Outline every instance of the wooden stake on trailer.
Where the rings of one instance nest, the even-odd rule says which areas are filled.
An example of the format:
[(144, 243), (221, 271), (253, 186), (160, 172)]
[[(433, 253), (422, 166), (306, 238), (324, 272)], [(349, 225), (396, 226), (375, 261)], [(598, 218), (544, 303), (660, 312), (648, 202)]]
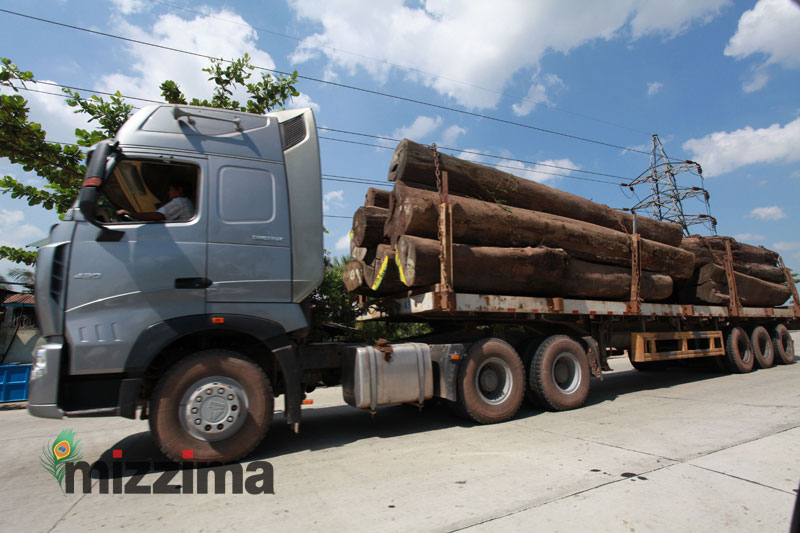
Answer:
[(781, 256), (778, 256), (778, 260), (780, 267), (784, 272), (788, 286), (792, 294), (793, 304), (793, 310), (794, 318), (800, 317), (800, 298), (797, 290), (796, 285), (793, 280), (790, 272), (788, 268), (786, 268)]
[(440, 169), (439, 154), (434, 143), (430, 146), (434, 157), (436, 183), (440, 198), (438, 225), (438, 232), (440, 243), (440, 280), (438, 294), (440, 306), (443, 311), (453, 310), (455, 303), (453, 276), (453, 250), (452, 207), (449, 202), (448, 172)]
[(729, 305), (729, 315), (735, 317), (740, 316), (742, 309), (742, 305), (739, 298), (735, 277), (733, 266), (733, 257), (730, 240), (726, 238), (725, 243), (725, 256), (723, 259), (728, 285)]
[(640, 259), (641, 243), (640, 235), (637, 233), (631, 233), (632, 266), (631, 277), (631, 287), (630, 300), (626, 306), (629, 313), (639, 314), (641, 307), (641, 287), (642, 267)]

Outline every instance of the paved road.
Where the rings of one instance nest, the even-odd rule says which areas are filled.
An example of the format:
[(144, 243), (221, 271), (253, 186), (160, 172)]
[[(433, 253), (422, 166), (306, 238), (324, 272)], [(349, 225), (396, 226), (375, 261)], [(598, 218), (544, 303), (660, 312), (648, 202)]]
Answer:
[[(472, 426), (452, 417), (444, 408), (387, 407), (374, 416), (342, 405), (339, 388), (315, 391), (300, 435), (294, 436), (282, 423), (275, 422), (264, 444), (247, 461), (268, 460), (274, 467), (275, 494), (191, 494), (171, 495), (97, 494), (97, 480), (91, 494), (63, 494), (53, 478), (38, 464), (43, 445), (67, 427), (76, 431), (87, 459), (112, 461), (112, 449), (121, 449), (125, 460), (162, 460), (146, 432), (146, 422), (117, 419), (74, 419), (59, 421), (33, 419), (23, 410), (0, 411), (0, 462), (4, 475), (0, 490), (0, 531), (153, 530), (219, 531), (244, 530), (451, 531), (455, 530), (620, 531), (788, 531), (800, 472), (800, 364), (758, 371), (748, 375), (725, 375), (699, 369), (640, 374), (624, 360), (611, 360), (616, 371), (593, 383), (589, 404), (578, 411), (551, 414), (525, 406), (513, 421), (493, 426)], [(143, 484), (151, 486), (160, 473), (148, 474)]]

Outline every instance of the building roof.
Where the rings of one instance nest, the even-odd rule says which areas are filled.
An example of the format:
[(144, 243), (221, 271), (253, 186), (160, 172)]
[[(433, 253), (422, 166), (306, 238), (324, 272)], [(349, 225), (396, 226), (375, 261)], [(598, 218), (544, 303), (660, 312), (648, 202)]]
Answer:
[(2, 300), (2, 306), (33, 306), (35, 303), (35, 299), (34, 295), (30, 294), (11, 294)]

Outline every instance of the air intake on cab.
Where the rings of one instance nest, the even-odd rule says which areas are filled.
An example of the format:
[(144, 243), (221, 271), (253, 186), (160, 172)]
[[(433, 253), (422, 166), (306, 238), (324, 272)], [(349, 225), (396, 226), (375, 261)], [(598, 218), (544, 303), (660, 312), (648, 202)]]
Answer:
[(287, 150), (303, 141), (306, 137), (306, 128), (303, 114), (298, 116), (280, 124), (280, 130), (283, 150)]

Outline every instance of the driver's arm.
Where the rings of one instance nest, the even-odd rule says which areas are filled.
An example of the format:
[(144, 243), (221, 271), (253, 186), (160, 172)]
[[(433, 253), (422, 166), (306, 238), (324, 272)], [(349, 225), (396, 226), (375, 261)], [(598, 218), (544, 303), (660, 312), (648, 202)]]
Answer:
[(132, 212), (125, 209), (117, 210), (117, 214), (125, 216), (129, 216), (143, 221), (163, 221), (167, 218), (162, 213), (158, 212)]

